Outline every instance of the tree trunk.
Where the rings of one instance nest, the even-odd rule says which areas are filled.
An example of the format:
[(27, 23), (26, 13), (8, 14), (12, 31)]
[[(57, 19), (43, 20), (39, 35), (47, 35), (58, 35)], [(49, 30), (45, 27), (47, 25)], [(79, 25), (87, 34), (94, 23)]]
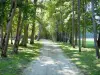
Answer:
[(92, 16), (93, 26), (94, 38), (94, 46), (96, 50), (96, 54), (97, 58), (100, 58), (98, 45), (97, 44), (97, 32), (96, 27), (95, 18), (94, 5), (95, 1), (93, 0), (91, 0), (92, 4)]
[(1, 41), (0, 45), (1, 50), (2, 49), (2, 45), (3, 39), (3, 26), (0, 26), (1, 34), (1, 38), (0, 43)]
[(81, 40), (80, 31), (81, 33), (80, 28), (80, 0), (78, 0), (78, 29), (79, 41), (79, 52), (81, 52)]
[(0, 21), (0, 30), (1, 36), (0, 39), (1, 37), (0, 42), (0, 48), (2, 49), (3, 36), (3, 30), (4, 18), (3, 19), (4, 15), (5, 3), (5, 1), (1, 0), (2, 3), (1, 4), (2, 9), (0, 11), (1, 11), (1, 15), (0, 18), (1, 16)]
[(19, 7), (19, 11), (18, 22), (17, 27), (16, 36), (14, 44), (13, 53), (18, 54), (18, 48), (21, 35), (22, 28), (21, 21), (21, 9)]
[(11, 26), (11, 22), (13, 19), (16, 7), (17, 3), (16, 5), (16, 0), (12, 0), (12, 4), (10, 12), (7, 23), (6, 27), (6, 31), (4, 36), (2, 46), (3, 46), (2, 49), (1, 57), (7, 57), (7, 51), (9, 38)]
[[(77, 45), (77, 36), (78, 36), (78, 33), (77, 33), (78, 32), (76, 27), (76, 30), (75, 30), (75, 45)], [(77, 26), (76, 26), (77, 27)]]
[(35, 30), (35, 26), (36, 14), (36, 10), (37, 0), (34, 0), (34, 9), (35, 7), (34, 12), (34, 17), (32, 29), (30, 41), (30, 44), (34, 44), (34, 38)]
[(83, 29), (82, 34), (82, 47), (84, 47), (85, 49), (86, 45), (86, 22), (85, 18), (86, 20), (85, 11), (85, 7), (86, 1), (83, 1), (83, 7), (84, 19)]
[(82, 47), (84, 47), (85, 49), (86, 45), (86, 26), (84, 21), (84, 24), (82, 34)]
[(58, 31), (58, 21), (56, 21), (56, 41), (59, 41), (58, 36), (59, 38)]
[(72, 46), (72, 34), (71, 32), (69, 41)]
[(22, 40), (21, 45), (26, 47), (28, 42), (28, 29), (29, 25), (28, 24), (24, 26), (24, 35)]
[[(29, 24), (27, 24), (28, 16), (27, 12), (28, 12), (27, 10), (24, 14), (23, 12), (23, 17), (22, 24), (24, 27), (24, 35), (21, 42), (21, 45), (26, 47), (28, 42), (28, 30)], [(28, 8), (28, 0), (26, 0), (26, 5)], [(23, 25), (23, 24), (26, 20), (26, 24)], [(25, 21), (24, 22), (24, 20), (25, 20)]]
[(41, 33), (42, 29), (41, 31), (42, 27), (42, 26), (43, 25), (39, 24), (39, 30), (37, 40), (39, 41), (41, 37)]
[(31, 35), (30, 42), (30, 44), (34, 44), (34, 40), (35, 28), (35, 20), (33, 23)]
[(72, 2), (72, 13), (73, 11), (72, 18), (72, 43), (73, 41), (72, 45), (74, 49), (75, 48), (75, 44), (74, 35), (75, 30), (74, 27), (75, 23), (74, 25), (74, 0)]
[(99, 33), (98, 39), (97, 43), (99, 48), (100, 48), (100, 31)]
[(11, 38), (11, 44), (13, 44), (13, 40), (12, 33), (12, 21), (11, 24), (11, 34), (10, 32)]

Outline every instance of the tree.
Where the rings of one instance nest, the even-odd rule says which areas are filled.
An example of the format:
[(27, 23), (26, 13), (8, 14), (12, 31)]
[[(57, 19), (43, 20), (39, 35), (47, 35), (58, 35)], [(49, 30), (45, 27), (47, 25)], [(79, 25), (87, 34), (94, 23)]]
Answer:
[(99, 49), (100, 47), (100, 31), (99, 34), (97, 42)]
[(25, 24), (27, 25), (24, 25), (24, 34), (22, 40), (21, 45), (27, 47), (28, 39), (28, 30), (29, 24)]
[(86, 47), (86, 9), (85, 4), (86, 6), (86, 0), (84, 0), (83, 3), (83, 19), (82, 32), (82, 47)]
[(26, 0), (25, 4), (25, 8), (27, 9), (24, 9), (24, 13), (22, 13), (26, 15), (23, 16), (23, 20), (25, 20), (23, 24), (24, 24), (24, 33), (21, 43), (21, 45), (26, 47), (28, 42), (28, 30), (29, 26), (28, 22), (29, 24), (28, 19), (28, 10), (29, 12), (28, 8), (29, 10), (28, 0)]
[(17, 5), (16, 0), (11, 0), (11, 7), (9, 15), (7, 22), (5, 35), (4, 36), (2, 45), (3, 47), (2, 46), (2, 51), (1, 56), (3, 57), (7, 57), (7, 50), (9, 38), (11, 26), (11, 22), (13, 19), (15, 11)]
[(73, 28), (75, 28), (74, 24), (75, 26), (74, 21), (74, 0), (72, 2), (72, 13), (73, 11), (72, 18), (72, 43), (73, 41), (72, 45), (74, 49), (75, 47), (74, 35), (75, 29)]
[(92, 6), (92, 16), (93, 26), (94, 38), (94, 46), (96, 50), (96, 54), (97, 58), (100, 58), (98, 45), (97, 44), (97, 32), (96, 27), (95, 18), (94, 5), (95, 1), (93, 0), (91, 0)]
[(79, 42), (79, 52), (81, 52), (81, 40), (80, 31), (81, 33), (80, 28), (80, 0), (78, 0), (78, 28), (79, 32), (78, 30)]
[(13, 49), (13, 53), (17, 54), (18, 52), (18, 48), (21, 35), (22, 28), (21, 21), (21, 17), (22, 11), (21, 13), (21, 8), (19, 8), (19, 12), (18, 15), (19, 13), (18, 18), (17, 28), (16, 35), (14, 45)]
[(1, 41), (0, 45), (0, 48), (2, 48), (3, 36), (3, 26), (4, 22), (3, 24), (4, 18), (3, 19), (4, 15), (5, 3), (6, 1), (5, 0), (1, 0), (0, 5), (1, 6), (0, 13), (1, 11), (0, 18), (1, 16), (0, 21), (0, 27), (1, 39), (0, 43)]
[(34, 10), (33, 14), (34, 12), (33, 21), (32, 32), (31, 33), (30, 44), (34, 44), (34, 38), (35, 30), (35, 26), (36, 14), (36, 10), (37, 6), (36, 8), (37, 4), (37, 0), (34, 0)]

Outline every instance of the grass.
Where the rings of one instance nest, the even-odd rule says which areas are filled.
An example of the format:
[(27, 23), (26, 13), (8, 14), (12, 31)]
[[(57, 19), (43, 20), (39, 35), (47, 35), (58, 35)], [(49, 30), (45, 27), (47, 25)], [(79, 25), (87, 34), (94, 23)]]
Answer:
[(35, 59), (36, 59), (37, 55), (38, 57), (40, 52), (39, 49), (40, 49), (42, 45), (38, 43), (36, 43), (33, 45), (28, 44), (27, 48), (23, 47), (20, 46), (19, 49), (19, 53), (20, 54), (16, 55), (11, 54), (12, 46), (10, 45), (8, 49), (8, 58), (1, 58), (0, 56), (0, 75), (21, 75), (22, 70), (27, 66), (27, 64)]
[(80, 53), (79, 54), (78, 47), (74, 48), (71, 48), (73, 47), (68, 44), (60, 43), (60, 45), (66, 57), (67, 56), (68, 56), (72, 62), (76, 64), (76, 66), (80, 68), (85, 75), (100, 75), (100, 59), (96, 59), (96, 56), (95, 51), (93, 47), (95, 47), (93, 45), (93, 41), (87, 41), (87, 48), (82, 48), (82, 52)]
[(86, 46), (88, 48), (94, 48), (94, 41), (87, 41)]

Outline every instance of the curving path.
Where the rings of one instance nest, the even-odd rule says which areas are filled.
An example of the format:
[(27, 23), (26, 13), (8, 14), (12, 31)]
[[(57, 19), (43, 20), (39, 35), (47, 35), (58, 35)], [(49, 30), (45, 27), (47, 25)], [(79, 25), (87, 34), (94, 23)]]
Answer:
[(72, 63), (69, 59), (70, 58), (66, 58), (63, 54), (62, 50), (60, 49), (58, 45), (50, 41), (44, 40), (42, 40), (43, 47), (41, 49), (41, 53), (40, 57), (36, 59), (37, 60), (31, 62), (26, 69), (25, 68), (22, 75), (85, 75), (82, 73), (81, 72), (75, 65), (75, 64)]

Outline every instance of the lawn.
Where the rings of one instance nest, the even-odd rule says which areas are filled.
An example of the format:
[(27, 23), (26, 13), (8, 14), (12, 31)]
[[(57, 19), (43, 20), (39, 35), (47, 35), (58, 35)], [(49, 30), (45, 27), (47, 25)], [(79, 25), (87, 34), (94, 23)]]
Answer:
[(9, 46), (8, 51), (8, 58), (1, 58), (0, 56), (0, 75), (21, 75), (22, 70), (26, 67), (28, 63), (35, 59), (37, 58), (35, 57), (38, 57), (40, 52), (39, 49), (40, 49), (42, 45), (40, 43), (36, 43), (33, 45), (28, 44), (27, 48), (23, 47), (20, 46), (19, 49), (19, 53), (20, 54), (16, 55), (11, 54), (12, 46), (12, 45)]
[(79, 54), (78, 47), (74, 48), (71, 48), (73, 47), (68, 44), (62, 43), (60, 43), (60, 45), (66, 57), (67, 56), (68, 56), (72, 62), (76, 64), (76, 66), (80, 68), (85, 75), (100, 75), (100, 59), (96, 59), (95, 51), (93, 47), (95, 47), (93, 45), (93, 41), (87, 41), (87, 48), (82, 48), (82, 52), (80, 53)]
[(89, 41), (91, 40), (88, 41), (87, 39), (86, 47), (89, 48), (94, 48), (94, 41)]

